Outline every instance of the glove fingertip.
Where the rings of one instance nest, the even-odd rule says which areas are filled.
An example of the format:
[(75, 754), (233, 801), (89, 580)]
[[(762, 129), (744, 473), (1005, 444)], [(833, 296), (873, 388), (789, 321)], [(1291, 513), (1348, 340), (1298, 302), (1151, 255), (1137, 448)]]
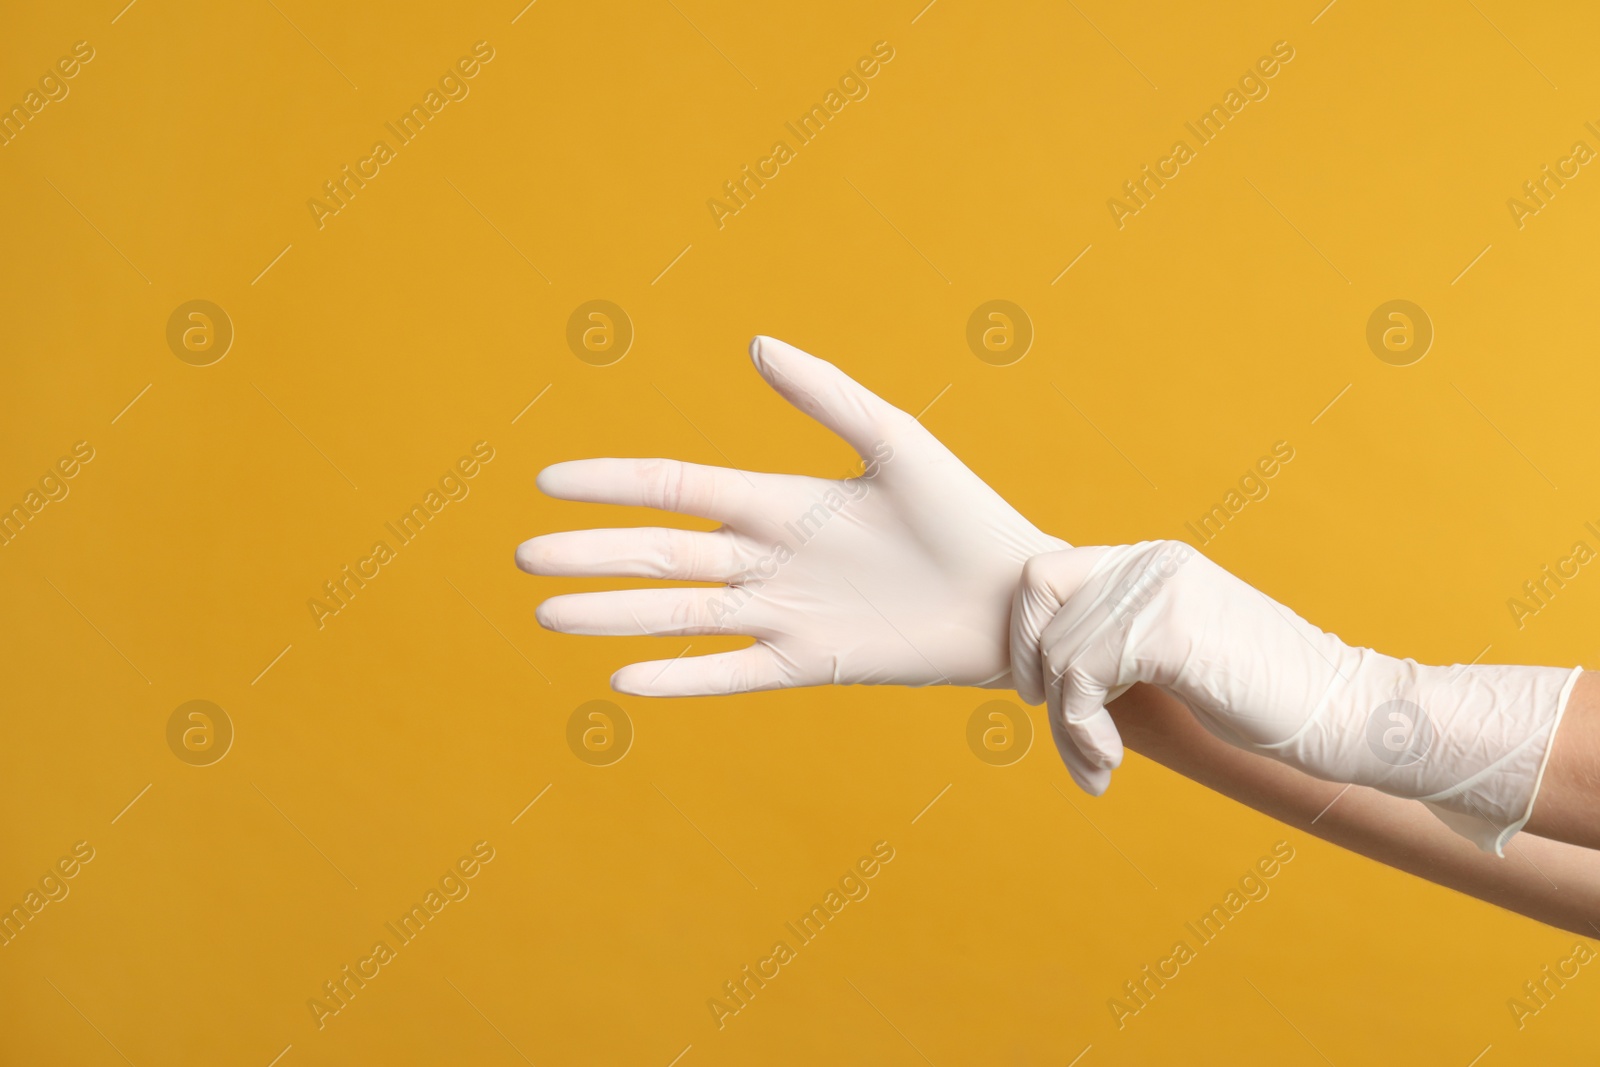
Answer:
[(1043, 684), (1036, 671), (1027, 669), (1029, 664), (1019, 664), (1014, 655), (1012, 675), (1018, 697), (1027, 705), (1038, 706), (1046, 702), (1047, 694)]
[(1085, 793), (1097, 797), (1103, 795), (1109, 787), (1111, 776), (1110, 770), (1094, 767), (1078, 768), (1068, 763), (1068, 770), (1074, 781)]
[(1124, 747), (1118, 730), (1108, 711), (1102, 706), (1096, 713), (1080, 724), (1085, 736), (1084, 745), (1093, 752), (1097, 766), (1110, 769), (1121, 765), (1124, 753)]
[(564, 488), (572, 483), (571, 475), (575, 461), (561, 461), (549, 465), (540, 470), (535, 477), (535, 487), (544, 495), (560, 498)]
[(633, 669), (633, 664), (619, 669), (612, 674), (609, 681), (610, 686), (614, 691), (626, 695), (646, 697), (655, 695), (647, 684), (640, 679), (640, 672)]
[(542, 575), (552, 562), (547, 548), (548, 542), (542, 542), (538, 537), (519, 543), (515, 550), (514, 559), (517, 568), (529, 574)]

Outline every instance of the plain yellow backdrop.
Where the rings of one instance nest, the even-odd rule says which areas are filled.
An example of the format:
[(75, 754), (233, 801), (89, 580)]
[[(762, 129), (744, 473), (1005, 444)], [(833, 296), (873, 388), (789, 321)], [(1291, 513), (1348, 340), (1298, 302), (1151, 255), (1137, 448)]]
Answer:
[[(1587, 969), (1519, 1031), (1507, 1004), (1575, 939), (1323, 845), (1134, 757), (1098, 801), (1076, 793), (1044, 735), (1018, 763), (992, 767), (968, 749), (967, 720), (989, 692), (831, 689), (661, 703), (610, 694), (608, 673), (632, 660), (737, 647), (736, 640), (581, 639), (542, 631), (532, 610), (548, 594), (626, 583), (533, 580), (512, 567), (514, 545), (536, 533), (656, 519), (541, 498), (533, 478), (550, 461), (648, 455), (835, 476), (854, 457), (765, 388), (744, 355), (750, 335), (768, 332), (827, 358), (924, 422), (1026, 516), (1075, 544), (1180, 536), (1280, 440), (1296, 455), (1205, 551), (1342, 638), (1425, 660), (1593, 664), (1600, 578), (1583, 573), (1519, 627), (1506, 603), (1600, 519), (1593, 455), (1594, 272), (1600, 181), (1586, 166), (1520, 228), (1506, 202), (1600, 125), (1599, 17), (1589, 5), (1467, 0), (1206, 5), (829, 3), (777, 7), (696, 0), (432, 4), (75, 2), (8, 9), (0, 27), (0, 102), (19, 103), (79, 40), (95, 54), (0, 152), (4, 363), (0, 506), (18, 505), (80, 440), (95, 454), (0, 552), (5, 723), (0, 901), (11, 908), (80, 840), (95, 855), (0, 953), (5, 1062), (235, 1064), (1006, 1064), (1579, 1062), (1600, 988)], [(1296, 858), (1121, 1030), (1106, 1005), (1282, 839)], [(708, 1004), (880, 840), (895, 856), (818, 937), (720, 1028)], [(1295, 58), (1120, 229), (1108, 204), (1282, 40)], [(307, 606), (480, 441), (495, 457), (321, 629)], [(309, 1004), (481, 840), (495, 858), (320, 1029)], [(708, 204), (881, 41), (894, 51), (855, 99), (720, 228)], [(494, 58), (334, 216), (306, 206), (482, 40)], [(1420, 363), (1389, 366), (1365, 342), (1372, 310), (1396, 298), (1424, 308), (1436, 337)], [(994, 367), (967, 348), (968, 316), (993, 298), (1024, 308), (1036, 335), (1023, 360)], [(168, 348), (168, 317), (191, 299), (222, 307), (236, 334), (224, 359), (193, 367)], [(597, 298), (624, 308), (635, 336), (621, 361), (596, 367), (568, 349), (568, 316)], [(600, 698), (622, 706), (635, 736), (620, 762), (585, 764), (566, 741), (573, 709)], [(189, 766), (167, 744), (168, 719), (190, 699), (218, 704), (236, 733), (220, 762)]]

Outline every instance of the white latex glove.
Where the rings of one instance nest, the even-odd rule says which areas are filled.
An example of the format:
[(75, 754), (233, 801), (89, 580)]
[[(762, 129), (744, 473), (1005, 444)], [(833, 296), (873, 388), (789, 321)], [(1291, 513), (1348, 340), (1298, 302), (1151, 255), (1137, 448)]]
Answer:
[(626, 635), (743, 634), (758, 639), (747, 648), (727, 653), (631, 664), (617, 671), (610, 682), (620, 692), (649, 696), (685, 696), (829, 684), (961, 685), (1011, 688), (1008, 626), (1013, 594), (1026, 559), (1067, 545), (1034, 527), (966, 467), (912, 416), (890, 405), (829, 364), (773, 338), (756, 337), (749, 348), (755, 367), (778, 394), (850, 443), (865, 464), (860, 476), (842, 479), (738, 471), (661, 459), (594, 459), (557, 463), (539, 473), (538, 488), (561, 499), (650, 507), (715, 519), (724, 525), (710, 532), (648, 527), (575, 531), (542, 535), (520, 545), (515, 557), (522, 570), (541, 575), (639, 577), (723, 583), (716, 587), (625, 590), (555, 596), (538, 606), (537, 620), (548, 629), (577, 634)]
[(1053, 735), (1074, 779), (1091, 794), (1103, 793), (1123, 753), (1119, 735), (1104, 705), (1134, 682), (1154, 683), (1185, 701), (1207, 730), (1238, 747), (1272, 756), (1318, 778), (1370, 786), (1391, 794), (1423, 801), (1451, 828), (1496, 854), (1530, 815), (1554, 734), (1580, 669), (1488, 665), (1433, 667), (1346, 645), (1225, 571), (1181, 541), (1156, 541), (1123, 546), (1070, 549), (1030, 559), (1018, 588), (1012, 622), (1012, 654), (1018, 693), (1031, 705), (1047, 699)]

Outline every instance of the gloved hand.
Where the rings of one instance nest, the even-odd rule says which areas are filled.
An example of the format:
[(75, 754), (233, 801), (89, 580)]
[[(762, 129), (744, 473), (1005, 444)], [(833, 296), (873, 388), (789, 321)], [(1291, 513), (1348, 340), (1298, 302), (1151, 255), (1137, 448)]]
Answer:
[(1034, 527), (966, 467), (912, 416), (883, 401), (828, 363), (769, 337), (756, 337), (749, 350), (757, 370), (779, 394), (852, 445), (865, 465), (858, 476), (838, 479), (738, 471), (659, 459), (594, 459), (557, 463), (539, 473), (538, 488), (561, 499), (652, 507), (718, 520), (724, 525), (710, 532), (645, 527), (552, 533), (524, 542), (515, 553), (519, 568), (541, 575), (641, 577), (723, 583), (716, 587), (608, 591), (551, 597), (536, 609), (541, 626), (568, 633), (626, 635), (745, 634), (758, 640), (737, 652), (626, 665), (611, 677), (614, 689), (635, 695), (686, 696), (829, 684), (962, 685), (1011, 688), (1008, 628), (1013, 593), (1027, 558), (1068, 546)]
[(1103, 793), (1122, 755), (1121, 741), (1104, 705), (1136, 681), (1155, 684), (1184, 700), (1208, 731), (1238, 747), (1272, 756), (1318, 778), (1370, 786), (1393, 795), (1422, 800), (1451, 828), (1496, 854), (1528, 818), (1558, 722), (1581, 669), (1489, 665), (1432, 667), (1347, 645), (1230, 574), (1181, 541), (1157, 541), (1056, 552), (1029, 560), (1017, 591), (1011, 626), (1013, 665), (1018, 692), (1031, 705), (1047, 700), (1053, 735), (1075, 781), (1091, 794)]

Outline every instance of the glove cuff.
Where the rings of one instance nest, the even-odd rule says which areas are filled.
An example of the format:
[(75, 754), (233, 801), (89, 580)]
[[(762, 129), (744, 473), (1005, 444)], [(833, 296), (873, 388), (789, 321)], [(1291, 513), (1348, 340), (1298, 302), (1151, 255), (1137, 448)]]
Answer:
[[(1584, 671), (1581, 666), (1570, 670), (1552, 700), (1548, 683), (1529, 686), (1525, 698), (1544, 704), (1533, 711), (1540, 721), (1537, 729), (1512, 751), (1471, 778), (1433, 796), (1421, 798), (1427, 807), (1446, 825), (1484, 850), (1503, 857), (1505, 844), (1525, 826), (1532, 812), (1553, 748), (1553, 742), (1575, 686)], [(1554, 671), (1537, 669), (1548, 678)]]

